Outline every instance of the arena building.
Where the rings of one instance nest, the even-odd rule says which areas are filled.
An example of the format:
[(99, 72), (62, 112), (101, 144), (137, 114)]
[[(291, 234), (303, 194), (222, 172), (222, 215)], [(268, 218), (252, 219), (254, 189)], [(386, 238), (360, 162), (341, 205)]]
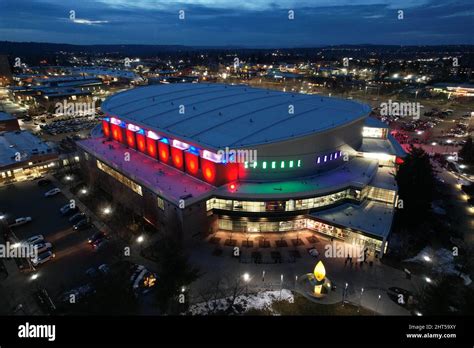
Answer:
[(247, 233), (281, 233), (306, 229), (354, 244), (364, 245), (383, 254), (386, 247), (397, 198), (397, 188), (393, 174), (405, 154), (399, 144), (391, 137), (385, 124), (368, 117), (371, 110), (369, 106), (350, 100), (253, 88), (241, 85), (203, 84), (188, 84), (184, 83), (142, 87), (119, 93), (107, 99), (101, 106), (105, 116), (102, 122), (102, 135), (78, 142), (82, 158), (80, 162), (89, 181), (112, 194), (115, 199), (133, 210), (158, 229), (185, 239), (220, 231), (231, 231)]

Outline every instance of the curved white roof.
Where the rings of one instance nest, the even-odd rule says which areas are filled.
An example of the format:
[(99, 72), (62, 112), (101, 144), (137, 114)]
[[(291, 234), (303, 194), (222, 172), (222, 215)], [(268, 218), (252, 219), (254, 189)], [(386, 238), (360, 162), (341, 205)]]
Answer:
[[(119, 93), (107, 99), (102, 105), (102, 110), (109, 115), (156, 130), (165, 134), (217, 149), (227, 147), (233, 148), (270, 143), (307, 135), (340, 126), (366, 116), (370, 111), (370, 106), (352, 101), (335, 98), (254, 88), (242, 85), (204, 84), (181, 83), (141, 87)], [(293, 114), (289, 113), (290, 108), (294, 110)]]

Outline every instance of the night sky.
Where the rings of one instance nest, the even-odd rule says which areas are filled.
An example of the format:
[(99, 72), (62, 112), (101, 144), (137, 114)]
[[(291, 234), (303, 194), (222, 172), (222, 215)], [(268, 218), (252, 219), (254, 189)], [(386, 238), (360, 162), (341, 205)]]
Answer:
[[(164, 0), (0, 0), (0, 40), (87, 44), (169, 44), (199, 46), (289, 47), (298, 47), (337, 44), (400, 44), (404, 45), (435, 44), (474, 44), (474, 0), (269, 0), (193, 0), (168, 1)], [(288, 10), (294, 10), (294, 20), (288, 20)], [(398, 10), (404, 10), (404, 19), (398, 20)], [(179, 20), (179, 10), (184, 10), (185, 20)], [(70, 19), (70, 10), (75, 10), (75, 20)]]

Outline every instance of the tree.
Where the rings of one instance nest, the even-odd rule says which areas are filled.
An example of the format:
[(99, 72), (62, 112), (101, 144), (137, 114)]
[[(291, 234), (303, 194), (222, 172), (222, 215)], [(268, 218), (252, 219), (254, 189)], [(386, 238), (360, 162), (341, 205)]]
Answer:
[(434, 283), (427, 285), (421, 289), (418, 294), (418, 310), (424, 315), (453, 315), (459, 307), (459, 296), (458, 298), (459, 288), (463, 286), (457, 278), (446, 276)]
[(459, 157), (461, 157), (462, 158), (464, 163), (469, 164), (474, 164), (474, 145), (472, 137), (468, 137), (465, 144), (463, 146), (459, 152)]
[(181, 307), (178, 298), (182, 288), (187, 286), (196, 280), (199, 276), (198, 270), (190, 265), (182, 249), (180, 242), (172, 238), (164, 238), (159, 242), (160, 256), (159, 265), (160, 271), (158, 275), (158, 283), (156, 287), (156, 297), (159, 308), (163, 313), (172, 314), (179, 314)]
[(435, 175), (428, 154), (422, 149), (411, 146), (409, 152), (395, 177), (398, 185), (398, 192), (399, 196), (403, 201), (403, 208), (399, 210), (403, 225), (413, 226), (418, 224), (430, 215), (431, 203), (434, 197), (435, 185)]

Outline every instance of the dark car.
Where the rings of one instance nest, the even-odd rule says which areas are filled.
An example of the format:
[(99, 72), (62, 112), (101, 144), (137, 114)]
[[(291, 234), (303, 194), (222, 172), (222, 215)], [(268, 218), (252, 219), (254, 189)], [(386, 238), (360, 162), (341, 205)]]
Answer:
[(70, 290), (66, 292), (61, 296), (60, 301), (64, 303), (76, 303), (84, 301), (86, 298), (94, 294), (96, 291), (92, 284), (88, 283), (89, 284), (86, 284)]
[(108, 245), (108, 243), (107, 239), (103, 238), (101, 238), (92, 243), (92, 245), (95, 251), (98, 251), (104, 248)]
[(97, 241), (106, 237), (106, 234), (102, 232), (99, 231), (95, 233), (90, 237), (88, 239), (88, 243), (91, 244)]
[(69, 222), (75, 224), (83, 220), (87, 219), (87, 217), (85, 213), (79, 212), (73, 215), (73, 216), (69, 218)]
[(73, 228), (75, 230), (81, 230), (86, 229), (90, 227), (91, 227), (91, 223), (86, 219), (83, 219), (74, 225)]
[(47, 179), (42, 179), (38, 181), (37, 184), (39, 186), (47, 186), (51, 184), (52, 183), (51, 180)]
[(74, 214), (74, 213), (78, 212), (78, 210), (77, 206), (71, 206), (71, 204), (67, 203), (69, 204), (64, 205), (60, 210), (61, 215), (66, 216), (68, 216)]

